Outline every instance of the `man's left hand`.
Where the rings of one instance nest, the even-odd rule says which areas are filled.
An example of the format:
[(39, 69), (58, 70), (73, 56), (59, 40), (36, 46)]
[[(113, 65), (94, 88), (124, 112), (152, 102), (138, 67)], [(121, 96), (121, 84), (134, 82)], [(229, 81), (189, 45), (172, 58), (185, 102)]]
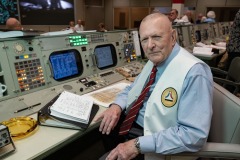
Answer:
[(135, 139), (133, 139), (124, 143), (120, 143), (117, 147), (113, 149), (107, 157), (106, 160), (128, 160), (132, 159), (138, 155), (139, 154), (137, 148), (136, 148), (134, 143)]

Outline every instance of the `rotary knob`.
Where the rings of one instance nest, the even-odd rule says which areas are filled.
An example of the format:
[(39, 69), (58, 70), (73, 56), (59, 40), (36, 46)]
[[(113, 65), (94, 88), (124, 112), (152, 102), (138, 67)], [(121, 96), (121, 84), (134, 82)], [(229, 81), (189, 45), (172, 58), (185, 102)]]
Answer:
[(25, 49), (24, 48), (20, 43), (16, 43), (14, 46), (15, 51), (18, 55), (19, 54), (23, 53)]

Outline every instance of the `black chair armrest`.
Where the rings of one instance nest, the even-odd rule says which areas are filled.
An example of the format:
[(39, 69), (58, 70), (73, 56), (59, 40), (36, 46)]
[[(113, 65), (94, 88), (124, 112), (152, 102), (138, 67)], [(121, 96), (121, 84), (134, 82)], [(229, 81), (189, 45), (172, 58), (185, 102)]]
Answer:
[(214, 82), (218, 82), (230, 85), (237, 87), (240, 85), (240, 83), (237, 83), (230, 80), (220, 78), (216, 77), (213, 77)]
[(224, 87), (226, 85), (230, 85), (234, 87), (235, 87), (235, 89), (233, 93), (234, 94), (238, 93), (240, 85), (240, 83), (237, 83), (230, 80), (220, 78), (216, 77), (213, 77), (214, 82), (219, 83), (221, 83)]
[(228, 72), (220, 69), (219, 68), (211, 67), (211, 70), (213, 74), (218, 74), (222, 75), (227, 76)]

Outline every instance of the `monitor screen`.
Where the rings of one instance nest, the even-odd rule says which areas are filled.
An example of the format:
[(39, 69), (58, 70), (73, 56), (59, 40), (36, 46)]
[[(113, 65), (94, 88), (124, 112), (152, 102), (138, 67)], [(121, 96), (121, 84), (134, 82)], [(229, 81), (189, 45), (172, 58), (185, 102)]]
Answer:
[(77, 50), (67, 50), (65, 51), (59, 51), (51, 53), (51, 54), (49, 57), (50, 64), (51, 66), (53, 78), (58, 81), (67, 79), (72, 78), (78, 76), (82, 74), (83, 70), (82, 62), (80, 54)]
[(208, 29), (204, 29), (203, 32), (203, 39), (206, 40), (207, 40), (209, 36), (208, 31)]
[(200, 30), (196, 30), (195, 33), (196, 42), (201, 42), (201, 31)]
[(24, 25), (68, 25), (70, 20), (74, 20), (74, 0), (19, 0), (19, 4), (21, 19), (21, 23)]
[(0, 0), (0, 25), (1, 25), (5, 24), (8, 18), (13, 17), (18, 19), (19, 17), (18, 18), (18, 13), (17, 0), (7, 0), (9, 1)]
[(101, 45), (96, 47), (94, 51), (95, 56), (96, 60), (97, 66), (99, 69), (104, 69), (115, 66), (117, 63), (117, 57), (115, 48), (112, 44), (109, 44), (105, 45)]

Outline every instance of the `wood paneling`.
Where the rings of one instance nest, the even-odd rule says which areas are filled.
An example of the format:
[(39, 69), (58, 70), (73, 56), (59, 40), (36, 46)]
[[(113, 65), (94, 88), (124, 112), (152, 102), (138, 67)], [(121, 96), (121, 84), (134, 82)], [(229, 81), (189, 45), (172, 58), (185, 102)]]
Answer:
[(150, 2), (150, 6), (153, 7), (171, 7), (172, 5), (172, 1), (170, 0), (149, 0)]
[(137, 7), (148, 7), (149, 5), (149, 0), (130, 0), (130, 6)]

